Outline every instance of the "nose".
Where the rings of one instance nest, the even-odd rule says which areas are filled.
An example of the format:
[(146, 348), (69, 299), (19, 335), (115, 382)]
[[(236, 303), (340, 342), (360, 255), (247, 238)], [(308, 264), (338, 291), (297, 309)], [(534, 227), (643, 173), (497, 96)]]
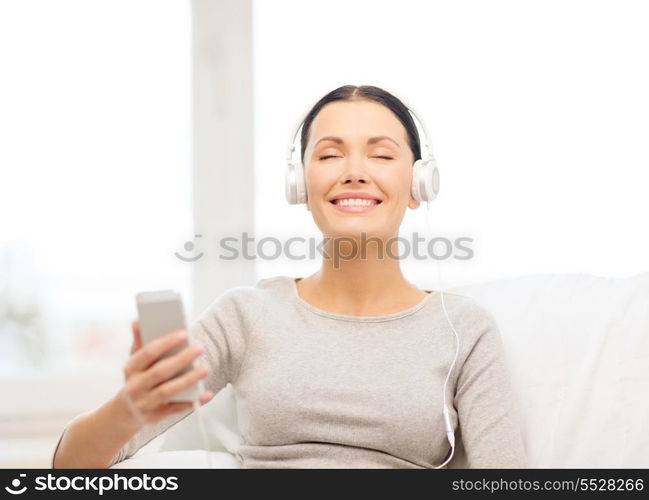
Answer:
[(347, 164), (349, 165), (343, 175), (343, 184), (352, 183), (368, 183), (370, 178), (362, 164), (362, 161), (356, 161), (352, 160)]

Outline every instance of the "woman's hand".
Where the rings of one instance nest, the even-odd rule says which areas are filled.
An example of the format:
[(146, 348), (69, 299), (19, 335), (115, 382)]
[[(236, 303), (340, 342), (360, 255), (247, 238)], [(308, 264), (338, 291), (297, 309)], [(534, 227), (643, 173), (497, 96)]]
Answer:
[[(202, 364), (179, 376), (174, 376), (202, 354), (203, 348), (199, 345), (190, 345), (169, 357), (161, 357), (168, 351), (182, 344), (187, 338), (187, 331), (178, 330), (156, 339), (143, 346), (138, 321), (134, 319), (132, 323), (133, 341), (129, 358), (124, 367), (125, 384), (120, 393), (128, 407), (133, 426), (140, 427), (157, 422), (172, 414), (184, 411), (193, 407), (193, 402), (168, 402), (174, 395), (192, 386), (210, 373), (209, 367)], [(213, 398), (214, 394), (208, 390), (202, 393), (198, 401), (202, 406)]]

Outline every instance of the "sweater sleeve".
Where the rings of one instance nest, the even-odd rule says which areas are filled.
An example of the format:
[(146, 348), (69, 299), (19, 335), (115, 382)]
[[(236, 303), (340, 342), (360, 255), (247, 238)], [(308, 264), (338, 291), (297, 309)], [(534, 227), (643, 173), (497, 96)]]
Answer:
[(501, 336), (495, 319), (487, 311), (483, 310), (476, 324), (477, 339), (466, 357), (458, 377), (454, 402), (456, 406), (461, 434), (469, 468), (495, 468), (508, 469), (527, 468), (527, 462), (518, 413), (515, 404)]
[[(245, 331), (245, 321), (243, 321), (240, 305), (234, 297), (238, 287), (222, 293), (188, 328), (190, 343), (198, 343), (204, 347), (204, 353), (196, 360), (200, 364), (207, 364), (211, 371), (207, 378), (203, 379), (206, 388), (215, 394), (237, 377), (246, 350)], [(132, 456), (143, 446), (192, 413), (194, 409), (190, 409), (170, 415), (155, 423), (147, 425), (131, 438), (111, 460), (107, 468)], [(67, 427), (60, 434), (51, 459), (52, 468), (57, 448)]]

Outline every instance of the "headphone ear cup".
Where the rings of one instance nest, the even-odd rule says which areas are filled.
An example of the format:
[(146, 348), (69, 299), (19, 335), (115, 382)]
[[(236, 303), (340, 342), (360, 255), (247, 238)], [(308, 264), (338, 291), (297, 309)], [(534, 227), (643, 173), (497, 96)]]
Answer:
[(416, 160), (413, 166), (412, 173), (411, 194), (414, 199), (421, 202), (422, 201), (420, 192), (421, 174), (421, 170), (422, 160)]
[(413, 165), (413, 171), (411, 189), (412, 197), (418, 201), (431, 201), (435, 199), (439, 191), (439, 173), (434, 159), (425, 160), (419, 159)]
[(305, 178), (304, 169), (302, 162), (298, 162), (296, 166), (296, 174), (297, 196), (297, 204), (305, 204), (307, 200), (307, 195)]
[(289, 204), (297, 204), (306, 203), (306, 188), (304, 176), (304, 171), (302, 163), (299, 162), (295, 164), (291, 163), (288, 164), (285, 179), (285, 195), (286, 199)]

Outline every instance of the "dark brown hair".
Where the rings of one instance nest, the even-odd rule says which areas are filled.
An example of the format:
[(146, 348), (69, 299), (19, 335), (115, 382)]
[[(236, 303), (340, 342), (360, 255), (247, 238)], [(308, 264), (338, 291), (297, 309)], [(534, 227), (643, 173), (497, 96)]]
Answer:
[(301, 161), (304, 162), (304, 153), (309, 137), (311, 123), (326, 104), (337, 101), (350, 101), (367, 100), (376, 102), (385, 106), (390, 109), (406, 129), (409, 146), (413, 154), (414, 160), (421, 159), (421, 147), (419, 137), (415, 123), (406, 105), (399, 99), (390, 93), (376, 86), (364, 85), (360, 86), (346, 85), (335, 89), (324, 96), (316, 103), (306, 116), (303, 123), (300, 139), (301, 145)]

